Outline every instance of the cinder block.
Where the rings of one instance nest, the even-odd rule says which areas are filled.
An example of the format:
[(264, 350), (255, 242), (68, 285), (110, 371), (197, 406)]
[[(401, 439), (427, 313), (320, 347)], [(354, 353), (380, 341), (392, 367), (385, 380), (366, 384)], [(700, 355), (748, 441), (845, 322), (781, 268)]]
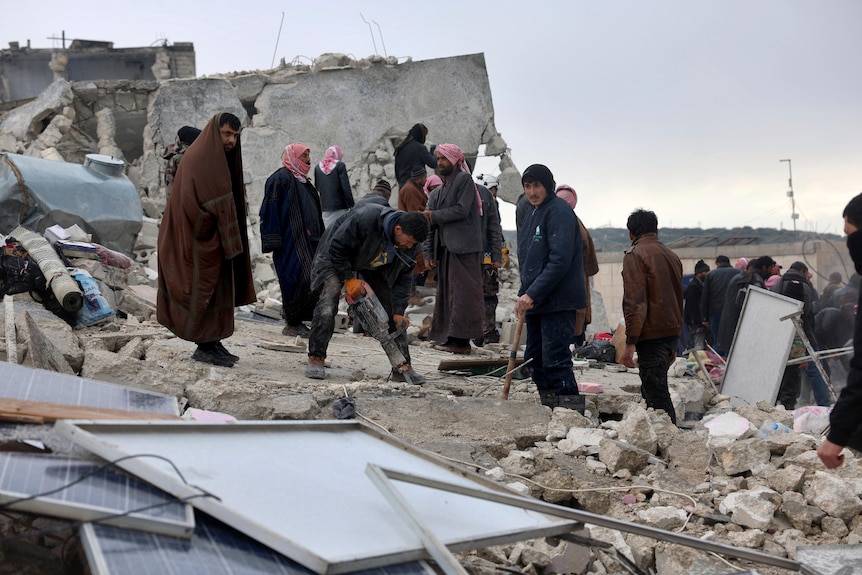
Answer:
[[(503, 322), (501, 326), (500, 335), (500, 344), (504, 345), (507, 347), (511, 347), (513, 341), (517, 330), (517, 322)], [(525, 345), (526, 341), (526, 327), (523, 326), (519, 343), (519, 346)]]
[(349, 321), (347, 313), (343, 312), (338, 312), (335, 317), (335, 329), (340, 330), (346, 330), (348, 326)]

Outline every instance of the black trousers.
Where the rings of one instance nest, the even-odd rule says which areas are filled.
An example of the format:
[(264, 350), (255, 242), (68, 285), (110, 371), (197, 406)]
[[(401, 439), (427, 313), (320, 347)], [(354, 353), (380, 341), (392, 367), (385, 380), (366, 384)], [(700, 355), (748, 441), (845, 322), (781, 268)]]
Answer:
[(641, 384), (641, 394), (646, 403), (647, 407), (664, 410), (670, 417), (671, 421), (676, 424), (676, 413), (669, 393), (667, 373), (676, 356), (677, 338), (667, 338), (669, 339), (639, 341), (636, 346)]

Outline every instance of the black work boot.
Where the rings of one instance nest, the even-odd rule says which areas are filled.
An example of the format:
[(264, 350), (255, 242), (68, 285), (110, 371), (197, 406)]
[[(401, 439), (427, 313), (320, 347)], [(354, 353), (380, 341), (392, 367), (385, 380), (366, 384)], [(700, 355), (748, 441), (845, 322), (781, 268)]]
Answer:
[(217, 353), (233, 362), (237, 362), (240, 358), (236, 355), (229, 352), (224, 346), (220, 340), (214, 344), (214, 349)]
[(212, 342), (205, 343), (200, 343), (192, 356), (192, 359), (201, 362), (223, 367), (233, 367), (235, 362), (219, 353)]
[(570, 409), (583, 415), (585, 411), (585, 397), (579, 394), (573, 395), (564, 395), (558, 396), (558, 407)]
[(543, 405), (552, 409), (558, 406), (558, 397), (553, 390), (539, 390), (540, 400)]

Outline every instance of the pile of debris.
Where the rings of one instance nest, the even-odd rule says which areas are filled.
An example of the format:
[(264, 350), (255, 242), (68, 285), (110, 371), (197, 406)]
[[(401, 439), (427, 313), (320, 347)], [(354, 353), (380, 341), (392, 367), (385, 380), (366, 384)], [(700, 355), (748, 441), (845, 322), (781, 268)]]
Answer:
[[(859, 461), (850, 453), (842, 469), (825, 472), (815, 454), (824, 419), (803, 409), (797, 415), (765, 404), (750, 408), (732, 408), (727, 397), (711, 394), (703, 382), (689, 374), (671, 378), (673, 398), (681, 413), (701, 411), (704, 417), (686, 420), (684, 429), (675, 428), (666, 416), (643, 410), (636, 374), (588, 367), (581, 370), (579, 382), (599, 382), (604, 392), (588, 395), (587, 417), (559, 408), (553, 412), (538, 404), (533, 385), (527, 380), (514, 383), (510, 401), (499, 400), (500, 377), (449, 375), (431, 376), (423, 388), (386, 381), (389, 364), (375, 341), (345, 332), (334, 335), (327, 382), (303, 379), (304, 354), (271, 349), (266, 342), (279, 340), (281, 324), (239, 321), (231, 345), (243, 359), (233, 369), (204, 367), (189, 359), (191, 345), (172, 337), (167, 331), (134, 314), (74, 330), (57, 317), (37, 313), (39, 305), (20, 294), (14, 302), (21, 315), (31, 313), (63, 358), (74, 355), (83, 375), (133, 386), (136, 393), (162, 393), (191, 414), (225, 413), (241, 419), (333, 420), (332, 403), (346, 394), (355, 398), (358, 420), (444, 458), (449, 464), (474, 471), (519, 493), (569, 511), (596, 514), (594, 522), (582, 517), (579, 544), (560, 534), (457, 553), (458, 561), (472, 572), (492, 572), (501, 567), (531, 573), (626, 573), (620, 563), (628, 560), (644, 573), (730, 573), (745, 570), (763, 553), (787, 566), (803, 559), (812, 566), (838, 548), (851, 556), (860, 540)], [(7, 510), (1, 532), (19, 539), (3, 547), (10, 565), (38, 548), (56, 560), (41, 572), (59, 572), (59, 555), (74, 556), (81, 536), (66, 521)], [(19, 424), (2, 429), (7, 441), (40, 439), (52, 452), (79, 454), (49, 426)], [(754, 553), (747, 561), (729, 566), (688, 541), (674, 541), (676, 535)], [(14, 388), (39, 389), (44, 372), (7, 374), (1, 378)], [(423, 342), (414, 342), (416, 364), (434, 366), (446, 357)], [(800, 432), (764, 434), (768, 422), (799, 428)], [(20, 349), (34, 350), (33, 331), (19, 330)], [(505, 356), (504, 345), (474, 351), (482, 357)], [(760, 574), (786, 572), (762, 563), (756, 565)], [(61, 529), (62, 538), (37, 533), (48, 527)], [(639, 532), (639, 528), (659, 530), (658, 540)], [(320, 495), (290, 492), (290, 497), (317, 499)], [(66, 375), (63, 386), (88, 379)], [(621, 522), (610, 527), (599, 522), (602, 518)], [(103, 392), (75, 396), (107, 397)], [(260, 461), (271, 461), (271, 455), (260, 454)], [(200, 524), (215, 529), (206, 517)], [(2, 397), (15, 397), (5, 388)]]

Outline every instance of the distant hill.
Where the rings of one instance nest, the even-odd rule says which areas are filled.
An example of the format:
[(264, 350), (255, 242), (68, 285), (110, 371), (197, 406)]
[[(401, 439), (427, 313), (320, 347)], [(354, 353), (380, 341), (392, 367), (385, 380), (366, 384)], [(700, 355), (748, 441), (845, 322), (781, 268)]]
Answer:
[[(781, 230), (770, 228), (752, 228), (748, 226), (734, 229), (720, 228), (703, 229), (699, 228), (660, 228), (659, 237), (663, 243), (674, 248), (695, 247), (726, 246), (791, 243), (797, 241), (823, 239), (841, 243), (845, 241), (843, 236), (835, 234), (821, 234), (810, 232), (794, 232), (790, 230)], [(627, 229), (623, 228), (602, 227), (588, 229), (598, 252), (623, 251), (631, 245)], [(515, 246), (516, 234), (514, 230), (504, 230), (505, 239), (510, 246)]]
[[(745, 227), (728, 229), (724, 228), (659, 228), (659, 237), (663, 243), (674, 248), (722, 246), (730, 246), (789, 243), (806, 240), (825, 239), (842, 242), (845, 238), (836, 234), (821, 234), (810, 232), (795, 232), (791, 230), (781, 230), (770, 228), (755, 228)], [(595, 228), (589, 230), (597, 251), (622, 251), (631, 245), (627, 228)]]

